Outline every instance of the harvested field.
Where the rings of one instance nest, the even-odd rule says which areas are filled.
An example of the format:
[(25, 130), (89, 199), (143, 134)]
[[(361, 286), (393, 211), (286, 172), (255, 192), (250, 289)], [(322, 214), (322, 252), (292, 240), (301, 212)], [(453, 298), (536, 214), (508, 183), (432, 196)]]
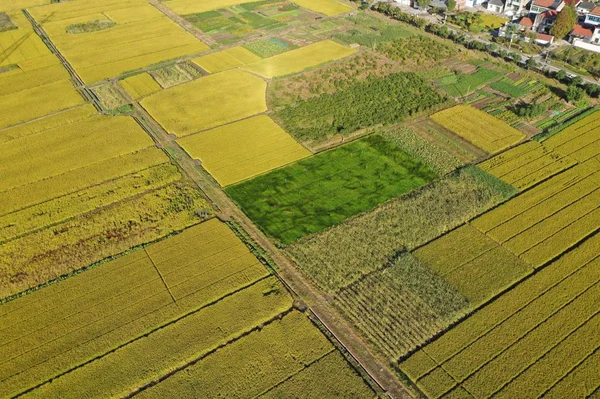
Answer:
[(457, 171), (438, 180), (408, 195), (389, 202), (377, 208), (373, 212), (362, 214), (343, 223), (288, 247), (286, 252), (292, 256), (298, 266), (316, 282), (320, 287), (328, 292), (332, 292), (380, 268), (404, 248), (412, 249), (429, 241), (500, 203), (514, 194), (515, 190), (496, 178), (475, 167), (468, 167)]
[(162, 88), (169, 88), (173, 86), (188, 82), (202, 75), (200, 71), (193, 66), (186, 63), (182, 63), (173, 65), (154, 70), (149, 73)]
[(346, 57), (357, 52), (356, 50), (344, 46), (330, 40), (327, 40), (309, 45), (249, 64), (242, 68), (265, 77), (270, 78), (287, 75), (299, 72), (311, 67)]
[(525, 135), (496, 118), (474, 108), (469, 106), (461, 105), (460, 105), (441, 111), (431, 116), (434, 121), (447, 128), (459, 136), (464, 138), (485, 151), (489, 153), (494, 153), (502, 150), (524, 139)]
[(299, 144), (267, 116), (261, 115), (185, 137), (177, 142), (193, 157), (201, 161), (204, 168), (223, 186), (234, 184), (296, 161), (311, 155), (311, 153)]
[(394, 144), (379, 136), (371, 136), (334, 149), (236, 185), (228, 187), (226, 191), (257, 224), (268, 234), (284, 244), (288, 244), (310, 234), (318, 232), (328, 227), (339, 223), (351, 216), (371, 209), (381, 203), (425, 184), (435, 178), (436, 174), (424, 164), (405, 153)]
[(266, 89), (266, 83), (261, 79), (245, 72), (233, 70), (223, 72), (209, 76), (156, 93), (142, 100), (141, 105), (170, 133), (183, 136), (234, 121), (263, 112), (267, 110), (265, 97)]

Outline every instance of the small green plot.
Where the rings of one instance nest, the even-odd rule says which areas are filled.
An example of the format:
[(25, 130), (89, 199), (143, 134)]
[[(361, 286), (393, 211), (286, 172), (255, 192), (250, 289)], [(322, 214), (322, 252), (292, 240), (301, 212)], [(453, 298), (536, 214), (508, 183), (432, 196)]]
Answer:
[(371, 209), (377, 205), (427, 183), (436, 177), (436, 173), (424, 164), (400, 150), (398, 146), (380, 136), (376, 135), (331, 150), (226, 189), (227, 192), (264, 231), (284, 244), (288, 244), (306, 235), (318, 232), (328, 227), (339, 223), (351, 216)]

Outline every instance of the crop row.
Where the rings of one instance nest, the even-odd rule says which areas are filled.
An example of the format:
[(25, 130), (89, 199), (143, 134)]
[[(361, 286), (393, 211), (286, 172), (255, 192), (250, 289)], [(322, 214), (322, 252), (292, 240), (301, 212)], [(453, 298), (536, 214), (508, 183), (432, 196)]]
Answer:
[[(96, 275), (93, 280), (85, 273), (54, 286), (49, 291), (41, 290), (24, 298), (25, 306), (18, 308), (19, 300), (11, 303), (12, 311), (2, 316), (7, 322), (12, 319), (35, 315), (1, 331), (4, 342), (0, 348), (6, 354), (0, 368), (8, 386), (30, 386), (37, 379), (49, 378), (63, 370), (104, 352), (139, 334), (180, 314), (191, 311), (219, 299), (231, 292), (249, 285), (268, 274), (264, 268), (226, 226), (214, 220), (188, 230), (182, 235), (176, 236), (173, 240), (195, 244), (186, 248), (168, 246), (170, 239), (156, 244), (183, 255), (182, 251), (203, 255), (194, 263), (180, 263), (180, 258), (171, 258), (159, 266), (163, 276), (159, 276), (155, 269), (156, 265), (145, 255), (146, 251), (138, 251), (92, 270)], [(204, 241), (213, 237), (221, 237), (217, 240), (227, 243), (229, 250), (224, 253), (218, 248), (205, 247)], [(177, 294), (177, 303), (173, 303), (163, 284), (163, 277), (171, 290)], [(57, 295), (67, 300), (59, 304), (55, 302)], [(103, 279), (107, 280), (105, 287), (97, 288)], [(236, 248), (241, 248), (245, 257), (236, 252)], [(55, 292), (61, 285), (67, 287)]]
[[(451, 381), (465, 382), (465, 388), (480, 395), (492, 393), (523, 370), (519, 362), (530, 362), (533, 356), (541, 356), (551, 348), (553, 342), (558, 342), (578, 325), (588, 319), (595, 311), (595, 307), (590, 305), (590, 301), (597, 301), (600, 277), (597, 255), (594, 251), (600, 237), (596, 235), (571, 252), (520, 284), (470, 317), (438, 339), (424, 348), (424, 352), (418, 352), (401, 364), (402, 369), (406, 363), (407, 371), (423, 385), (439, 380), (439, 373), (432, 373), (437, 364), (442, 365)], [(415, 362), (422, 358), (430, 359), (421, 366)], [(531, 357), (523, 356), (523, 350), (532, 350)], [(511, 366), (516, 367), (517, 372), (508, 371)], [(502, 380), (502, 375), (507, 375), (509, 380)], [(512, 353), (511, 361), (504, 359)], [(444, 386), (449, 389), (452, 384), (448, 383)], [(496, 386), (490, 393), (490, 386)], [(535, 353), (536, 344), (539, 349)]]
[(150, 74), (146, 73), (142, 73), (127, 78), (120, 81), (121, 85), (124, 89), (132, 98), (137, 99), (147, 96), (162, 89), (161, 88), (158, 83), (154, 80)]
[[(61, 396), (77, 398), (85, 397), (91, 394), (105, 396), (123, 396), (138, 387), (155, 380), (172, 370), (204, 356), (218, 347), (289, 310), (292, 304), (291, 298), (275, 278), (271, 277), (241, 291), (191, 313), (185, 312), (174, 322), (169, 323), (161, 328), (153, 329), (141, 339), (130, 341), (115, 351), (105, 354), (100, 358), (44, 385), (29, 394), (33, 397), (44, 397)], [(271, 290), (271, 295), (265, 295), (265, 290)], [(279, 287), (279, 291), (272, 291), (274, 286)], [(139, 367), (141, 359), (144, 367)]]
[(27, 289), (105, 258), (122, 252), (131, 247), (160, 238), (198, 222), (199, 217), (196, 213), (200, 208), (210, 212), (210, 207), (203, 196), (191, 185), (179, 181), (170, 185), (83, 215), (52, 227), (9, 242), (0, 247), (0, 262), (12, 266), (0, 279), (0, 298)]
[[(113, 118), (98, 116), (76, 123), (71, 124), (64, 128), (56, 128), (39, 135), (34, 135), (21, 138), (0, 146), (0, 174), (6, 176), (0, 183), (0, 191), (6, 190), (85, 167), (100, 161), (134, 152), (152, 146), (153, 142), (133, 119), (125, 118)], [(119, 140), (114, 139), (114, 131), (119, 131)], [(85, 157), (79, 156), (85, 152)]]

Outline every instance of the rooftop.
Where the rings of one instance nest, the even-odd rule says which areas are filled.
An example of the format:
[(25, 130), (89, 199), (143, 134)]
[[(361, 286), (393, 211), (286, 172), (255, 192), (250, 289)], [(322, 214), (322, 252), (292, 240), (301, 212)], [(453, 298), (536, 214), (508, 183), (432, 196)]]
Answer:
[(571, 34), (577, 36), (592, 37), (593, 35), (593, 31), (580, 25), (576, 25)]
[(600, 16), (600, 6), (595, 6), (590, 13), (591, 15)]
[(535, 0), (533, 4), (536, 6), (549, 8), (550, 7), (554, 4), (555, 0)]
[(528, 17), (522, 17), (520, 21), (519, 20), (519, 25), (527, 27), (533, 27), (533, 21)]

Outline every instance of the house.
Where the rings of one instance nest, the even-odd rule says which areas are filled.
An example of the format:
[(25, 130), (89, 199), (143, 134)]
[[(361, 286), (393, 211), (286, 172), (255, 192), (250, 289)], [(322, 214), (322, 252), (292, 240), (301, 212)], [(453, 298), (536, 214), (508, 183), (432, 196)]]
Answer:
[(502, 13), (504, 10), (504, 2), (501, 0), (488, 0), (487, 6), (487, 10), (497, 13)]
[(526, 7), (529, 2), (529, 0), (506, 0), (505, 3), (504, 8), (505, 12), (504, 13), (511, 16), (516, 15), (521, 15), (526, 8)]
[(587, 1), (582, 1), (577, 4), (576, 9), (577, 13), (580, 15), (584, 15), (588, 14), (594, 9), (595, 5), (594, 3)]
[(544, 46), (548, 46), (552, 44), (554, 40), (554, 36), (546, 34), (538, 33), (537, 33), (535, 38), (534, 41), (538, 44)]
[(531, 5), (530, 10), (530, 14), (538, 14), (543, 13), (547, 11), (560, 11), (565, 5), (563, 1), (559, 0), (534, 0)]
[(585, 20), (584, 24), (587, 25), (597, 26), (600, 25), (600, 6), (596, 6), (585, 16)]
[(558, 11), (553, 10), (549, 10), (544, 12), (537, 14), (533, 22), (533, 26), (532, 30), (540, 32), (548, 32), (554, 23), (558, 15)]
[(571, 31), (570, 35), (570, 39), (572, 43), (576, 40), (580, 40), (587, 43), (590, 43), (592, 39), (595, 30), (580, 25), (576, 25), (574, 29)]
[(533, 20), (530, 18), (526, 16), (520, 19), (518, 23), (518, 27), (520, 31), (527, 31), (532, 29), (533, 27)]
[(410, 7), (411, 5), (412, 7), (412, 0), (394, 0), (397, 4)]

